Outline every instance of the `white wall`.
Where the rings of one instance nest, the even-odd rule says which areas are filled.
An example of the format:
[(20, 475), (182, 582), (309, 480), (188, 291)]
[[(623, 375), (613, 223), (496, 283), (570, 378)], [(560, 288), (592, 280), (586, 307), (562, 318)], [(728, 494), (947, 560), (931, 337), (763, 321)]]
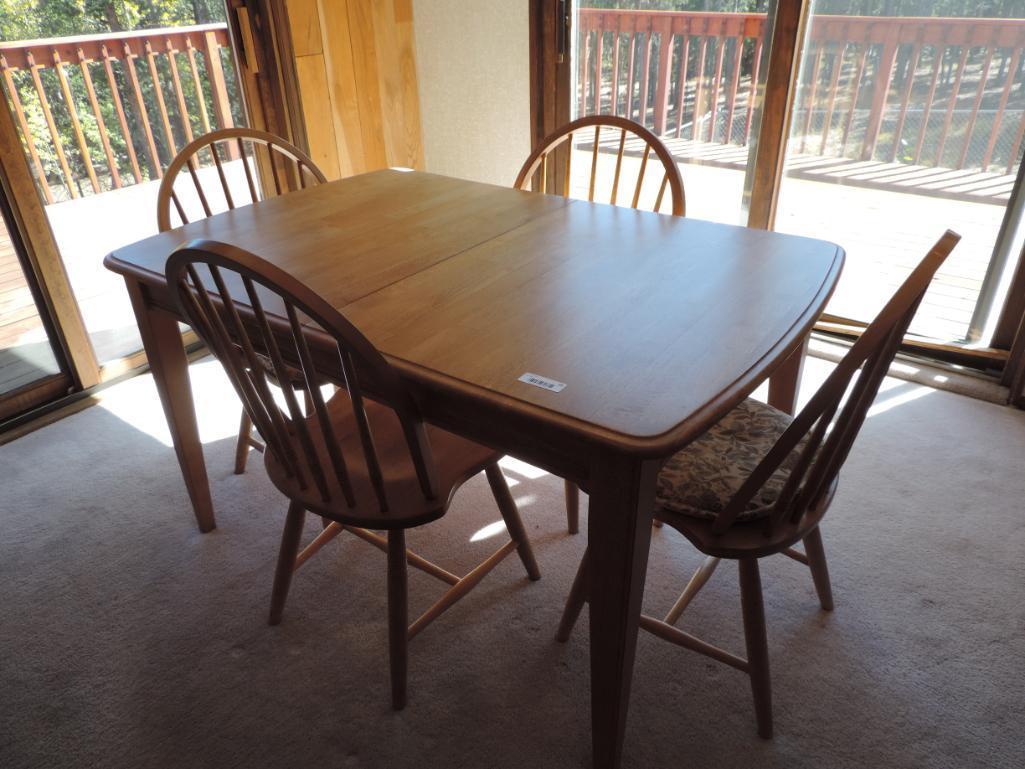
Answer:
[(530, 150), (529, 119), (529, 79), (528, 0), (414, 0), (414, 27), (426, 171), (510, 187)]

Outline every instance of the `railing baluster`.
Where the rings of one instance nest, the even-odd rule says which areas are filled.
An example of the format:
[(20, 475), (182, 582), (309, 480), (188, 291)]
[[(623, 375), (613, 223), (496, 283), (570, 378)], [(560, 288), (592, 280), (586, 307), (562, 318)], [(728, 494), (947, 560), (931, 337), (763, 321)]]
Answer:
[(942, 165), (942, 158), (959, 94), (962, 79), (965, 71), (970, 50), (969, 45), (962, 45), (958, 68), (949, 98), (937, 151), (935, 164), (938, 166)]
[(629, 52), (627, 74), (627, 86), (624, 110), (624, 116), (629, 119), (632, 119), (633, 113), (633, 97), (635, 77), (636, 45), (636, 32), (632, 30), (628, 33), (629, 47)]
[(729, 144), (732, 140), (734, 116), (739, 84), (744, 40), (741, 29), (733, 38), (734, 44), (734, 56), (732, 62), (732, 76), (727, 99), (724, 137), (722, 144)]
[(127, 40), (124, 45), (124, 59), (125, 67), (133, 92), (136, 106), (139, 111), (146, 138), (151, 167), (154, 177), (161, 178), (163, 174), (163, 170), (156, 147), (147, 109), (143, 97), (134, 61), (137, 56), (131, 49)]
[(916, 43), (913, 48), (901, 97), (900, 109), (897, 123), (894, 132), (890, 155), (890, 162), (894, 162), (897, 156), (900, 142), (906, 120), (910, 98), (912, 94), (915, 75), (919, 62), (922, 47), (921, 43)]
[(810, 132), (817, 91), (817, 87), (825, 43), (819, 43), (816, 47), (810, 81), (805, 86), (805, 108), (806, 112), (804, 120), (799, 152), (805, 153), (807, 138)]
[(588, 114), (587, 109), (588, 67), (588, 61), (590, 53), (590, 30), (585, 28), (581, 30), (582, 40), (582, 45), (580, 51), (579, 74), (580, 72), (579, 86), (580, 90), (579, 97), (579, 115), (584, 116)]
[(933, 46), (933, 65), (930, 85), (924, 106), (922, 119), (913, 159), (913, 164), (918, 166), (926, 136), (928, 124), (937, 87), (940, 68), (945, 50), (945, 46), (937, 44)]
[(677, 112), (675, 136), (679, 138), (681, 137), (686, 97), (686, 88), (689, 58), (690, 38), (689, 21), (681, 37), (680, 72), (679, 73), (677, 105)]
[(725, 50), (725, 21), (723, 21), (719, 36), (716, 39), (716, 60), (710, 100), (710, 118), (709, 125), (708, 142), (714, 142), (717, 117), (719, 93), (721, 83)]
[(1006, 164), (1006, 173), (1011, 174), (1016, 164), (1019, 160), (1019, 154), (1025, 134), (1025, 119), (1020, 121), (1018, 131)]
[(39, 73), (40, 66), (35, 63), (33, 55), (29, 51), (27, 58), (30, 72), (39, 102), (50, 134), (53, 141), (59, 164), (65, 177), (71, 198), (79, 197), (76, 183), (67, 160), (61, 139)]
[(180, 119), (187, 143), (193, 140), (193, 135), (191, 123), (183, 89), (181, 83), (176, 58), (178, 51), (174, 46), (172, 40), (168, 39), (166, 42), (166, 52), (172, 76), (172, 82), (180, 115)]
[(999, 104), (981, 165), (982, 171), (986, 172), (988, 170), (999, 134), (1003, 118), (1021, 58), (1022, 52), (1021, 48), (1014, 49), (1007, 67), (1007, 76)]
[(133, 175), (136, 183), (141, 183), (142, 177), (126, 115), (112, 66), (113, 60), (105, 43), (101, 48), (101, 53), (104, 69), (114, 105), (126, 146)]
[(169, 116), (163, 94), (162, 87), (155, 60), (156, 55), (149, 40), (145, 40), (144, 46), (148, 67), (153, 83), (153, 91), (156, 98), (166, 141), (172, 156), (177, 155), (178, 150), (170, 123)]
[(108, 132), (105, 125), (96, 95), (94, 86), (88, 65), (89, 61), (80, 45), (77, 50), (80, 67), (86, 87), (87, 95), (96, 122), (105, 156), (108, 164), (108, 171), (111, 177), (112, 187), (116, 189), (122, 187), (118, 166), (110, 144)]
[(873, 100), (869, 115), (861, 156), (861, 160), (872, 160), (884, 115), (898, 48), (899, 27), (888, 22), (880, 22), (887, 27), (887, 32), (880, 56), (875, 74)]
[(964, 168), (974, 132), (974, 128), (985, 90), (994, 53), (996, 48), (991, 45), (987, 51), (979, 78), (979, 83), (971, 111), (971, 121), (967, 127), (958, 164), (959, 169)]
[(190, 35), (186, 39), (186, 51), (192, 80), (196, 94), (200, 115), (200, 119), (204, 134), (211, 132), (211, 126), (205, 100), (205, 94), (199, 77), (196, 59), (196, 51)]
[(599, 27), (596, 31), (595, 50), (594, 56), (595, 60), (594, 91), (594, 114), (601, 114), (601, 93), (603, 69), (603, 51), (604, 33), (603, 29)]
[(656, 91), (654, 109), (654, 132), (660, 136), (665, 135), (666, 122), (672, 67), (671, 67), (674, 42), (670, 18), (660, 19), (659, 28), (659, 54), (657, 68)]
[(618, 115), (619, 87), (620, 51), (621, 43), (618, 25), (612, 34), (613, 47), (612, 52), (611, 93), (611, 102), (610, 113), (614, 116)]
[(647, 126), (648, 96), (650, 77), (651, 52), (653, 39), (650, 23), (647, 29), (644, 33), (644, 50), (642, 60), (641, 90), (640, 95), (638, 122), (642, 125)]
[(749, 141), (755, 107), (760, 69), (761, 60), (763, 55), (763, 50), (765, 30), (765, 25), (763, 21), (759, 29), (759, 36), (755, 39), (752, 74), (748, 97), (747, 111), (745, 119), (745, 124), (743, 142), (746, 145)]
[(81, 154), (82, 160), (94, 192), (98, 194), (101, 190), (92, 162), (88, 146), (84, 136), (78, 114), (60, 55), (58, 49), (53, 49), (52, 54), (54, 65), (54, 70), (58, 80), (72, 124), (72, 129)]
[[(219, 128), (229, 128), (234, 126), (231, 112), (231, 107), (228, 97), (226, 83), (220, 56), (220, 49), (215, 31), (206, 31), (204, 35), (204, 50), (215, 115)], [(229, 159), (235, 160), (233, 145), (229, 145)]]
[(826, 112), (824, 118), (819, 151), (819, 156), (824, 155), (832, 125), (832, 121), (839, 84), (843, 68), (844, 57), (847, 49), (847, 43), (841, 43), (833, 57), (833, 70), (831, 79)]
[(841, 156), (845, 156), (855, 116), (868, 55), (870, 44), (866, 42), (861, 47), (856, 74), (851, 83), (850, 94), (850, 102), (842, 138), (841, 149)]
[(700, 117), (703, 110), (701, 101), (705, 71), (707, 48), (708, 44), (707, 29), (700, 36), (701, 41), (698, 65), (696, 75), (696, 81), (693, 111), (691, 139), (694, 141), (698, 141)]
[(25, 138), (30, 157), (46, 203), (53, 203), (54, 199), (29, 126), (26, 119), (18, 91), (17, 85), (14, 80), (12, 70), (8, 65), (6, 57), (0, 54), (0, 66), (11, 102), (23, 137)]

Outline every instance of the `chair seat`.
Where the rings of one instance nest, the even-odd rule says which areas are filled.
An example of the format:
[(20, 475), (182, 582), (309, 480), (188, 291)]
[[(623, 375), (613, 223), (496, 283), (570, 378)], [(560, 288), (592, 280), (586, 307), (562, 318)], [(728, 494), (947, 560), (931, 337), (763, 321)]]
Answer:
[[(656, 508), (699, 519), (712, 520), (721, 512), (792, 422), (794, 417), (758, 401), (747, 398), (701, 437), (673, 456), (664, 464), (657, 479)], [(738, 516), (737, 521), (749, 521), (766, 517), (780, 494), (799, 453), (803, 440)]]
[(319, 455), (319, 464), (325, 471), (329, 499), (325, 500), (318, 489), (307, 462), (300, 462), (307, 487), (302, 487), (297, 478), (288, 476), (285, 467), (270, 450), (265, 453), (265, 464), (271, 480), (283, 494), (302, 503), (310, 511), (343, 524), (378, 530), (402, 529), (420, 525), (440, 518), (445, 512), (456, 489), (464, 482), (498, 460), (502, 454), (481, 445), (428, 424), (424, 424), (435, 462), (438, 494), (433, 500), (424, 498), (399, 420), (393, 409), (368, 399), (364, 403), (387, 492), (388, 510), (381, 511), (370, 477), (348, 393), (340, 389), (328, 401), (327, 408), (335, 435), (340, 443), (356, 504), (350, 508), (334, 471), (316, 417), (307, 418), (306, 424)]

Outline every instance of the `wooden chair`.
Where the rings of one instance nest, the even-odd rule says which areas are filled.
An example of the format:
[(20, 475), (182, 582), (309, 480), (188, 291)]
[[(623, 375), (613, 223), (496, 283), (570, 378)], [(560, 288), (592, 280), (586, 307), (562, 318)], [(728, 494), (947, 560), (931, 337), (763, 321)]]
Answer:
[[(552, 151), (567, 142), (572, 149), (574, 136), (588, 138), (592, 141), (588, 194), (587, 200), (594, 202), (599, 172), (600, 141), (603, 129), (617, 137), (616, 150), (616, 162), (608, 198), (600, 201), (616, 205), (622, 203), (619, 193), (628, 140), (633, 152), (640, 152), (640, 162), (632, 193), (628, 198), (631, 208), (638, 209), (652, 152), (662, 169), (662, 175), (653, 210), (658, 213), (663, 205), (666, 189), (670, 192), (671, 213), (675, 216), (685, 216), (685, 196), (682, 178), (671, 153), (657, 136), (639, 123), (621, 117), (597, 115), (578, 119), (563, 126), (544, 138), (522, 166), (514, 184), (515, 189), (530, 190), (535, 180), (540, 191), (551, 187), (555, 164), (549, 161)], [(568, 529), (571, 534), (579, 532), (579, 491), (577, 485), (566, 480), (565, 489)], [(569, 198), (571, 191), (572, 151), (567, 151), (562, 184), (562, 195)], [(643, 149), (632, 146), (641, 145)]]
[[(833, 610), (833, 599), (819, 525), (835, 493), (838, 475), (910, 323), (934, 275), (961, 237), (947, 230), (795, 418), (754, 400), (745, 400), (703, 436), (667, 461), (658, 477), (654, 516), (679, 531), (707, 557), (664, 621), (643, 614), (639, 626), (658, 636), (750, 674), (759, 734), (766, 739), (772, 736), (771, 694), (767, 642), (758, 559), (780, 553), (809, 566), (822, 609)], [(723, 558), (738, 560), (747, 656), (745, 660), (673, 626)], [(586, 599), (587, 557), (585, 552), (557, 633), (558, 640), (565, 642)], [(803, 540), (804, 552), (792, 547)]]
[[(175, 157), (165, 173), (158, 191), (157, 212), (159, 231), (163, 232), (190, 221), (188, 210), (192, 209), (193, 220), (208, 217), (221, 210), (234, 210), (238, 204), (256, 203), (260, 198), (260, 190), (253, 164), (264, 170), (264, 179), (269, 176), (273, 183), (273, 192), (276, 197), (288, 191), (327, 182), (326, 177), (307, 154), (279, 137), (266, 132), (245, 128), (220, 129), (201, 136), (190, 143)], [(253, 426), (247, 413), (243, 408), (236, 446), (234, 472), (239, 475), (244, 472), (250, 447), (263, 451), (264, 445), (253, 437)], [(217, 174), (217, 181), (210, 179), (213, 189), (204, 189), (197, 160), (202, 161), (204, 153), (210, 157)], [(241, 191), (237, 183), (233, 194), (229, 171), (231, 161), (239, 161), (245, 177), (245, 186)], [(179, 191), (175, 186), (184, 168), (192, 184)], [(172, 204), (179, 220), (178, 224), (172, 224)], [(240, 192), (250, 198), (245, 202), (238, 196)]]
[[(399, 710), (406, 702), (407, 642), (468, 592), (505, 557), (516, 550), (531, 580), (540, 576), (528, 538), (504, 478), (495, 451), (425, 423), (413, 399), (397, 373), (359, 331), (312, 290), (278, 268), (242, 249), (211, 241), (195, 241), (173, 253), (165, 270), (184, 316), (223, 365), (253, 422), (266, 442), (265, 463), (270, 479), (290, 501), (273, 585), (269, 622), (279, 624), (293, 573), (329, 541), (344, 530), (386, 551), (392, 703)], [(460, 485), (483, 470), (512, 539), (462, 578), (405, 549), (405, 530), (440, 519)], [(407, 624), (407, 562), (449, 585), (446, 593), (411, 624)], [(283, 387), (282, 407), (269, 386), (267, 368), (258, 361), (258, 350), (265, 353), (279, 382), (289, 382), (289, 366), (301, 372), (313, 406), (305, 415), (292, 388)], [(299, 544), (307, 509), (324, 518), (325, 528), (300, 554)], [(326, 402), (318, 383), (327, 378), (345, 383)], [(317, 349), (308, 344), (308, 334), (318, 337)]]

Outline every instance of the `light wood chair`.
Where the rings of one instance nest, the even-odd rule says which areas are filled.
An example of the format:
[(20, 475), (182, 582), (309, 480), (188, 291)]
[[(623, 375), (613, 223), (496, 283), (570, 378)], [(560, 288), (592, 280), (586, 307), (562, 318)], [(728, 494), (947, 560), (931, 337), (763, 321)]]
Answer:
[[(279, 624), (293, 573), (335, 536), (346, 531), (386, 551), (392, 706), (400, 710), (406, 703), (407, 643), (470, 590), (504, 558), (516, 550), (531, 580), (539, 579), (539, 571), (523, 525), (503, 475), (495, 451), (425, 423), (399, 375), (359, 331), (312, 290), (278, 268), (243, 249), (211, 241), (195, 241), (173, 253), (165, 270), (184, 316), (223, 365), (253, 422), (266, 442), (265, 463), (271, 481), (290, 500), (273, 586), (269, 622)], [(464, 577), (457, 576), (405, 548), (405, 530), (442, 518), (460, 484), (484, 470), (511, 539)], [(407, 623), (407, 562), (449, 585), (444, 595), (411, 624)], [(284, 387), (279, 401), (269, 386), (268, 370), (257, 358), (264, 351), (279, 382), (288, 382), (290, 366), (301, 372), (312, 403), (311, 414), (304, 413), (292, 388)], [(301, 553), (299, 547), (306, 510), (321, 516), (326, 526)], [(318, 383), (327, 379), (345, 382), (326, 402)], [(318, 337), (315, 350), (307, 335)]]
[[(541, 191), (549, 189), (554, 181), (555, 163), (550, 161), (552, 151), (568, 142), (569, 151), (565, 155), (561, 194), (567, 197), (571, 196), (572, 150), (574, 137), (591, 140), (591, 157), (587, 200), (595, 202), (599, 173), (599, 159), (603, 130), (615, 138), (609, 149), (615, 148), (616, 162), (608, 196), (599, 195), (599, 202), (607, 202), (613, 205), (628, 204), (634, 209), (638, 209), (653, 152), (662, 173), (653, 210), (660, 213), (669, 190), (670, 213), (675, 216), (684, 216), (686, 208), (684, 187), (681, 175), (671, 153), (656, 135), (640, 124), (626, 118), (604, 115), (596, 115), (578, 119), (563, 126), (544, 138), (523, 165), (514, 183), (515, 189)], [(579, 532), (579, 489), (572, 481), (565, 481), (565, 495), (568, 529), (571, 534)], [(640, 161), (631, 194), (627, 183), (627, 198), (620, 198), (620, 184), (623, 179), (623, 162), (628, 150), (628, 141), (632, 153), (640, 152)]]
[[(809, 566), (822, 609), (833, 610), (833, 596), (819, 526), (835, 493), (838, 475), (910, 323), (934, 275), (961, 237), (948, 230), (927, 254), (798, 415), (793, 417), (753, 400), (744, 401), (705, 434), (666, 462), (658, 477), (654, 516), (682, 533), (707, 558), (663, 621), (643, 614), (639, 626), (664, 639), (744, 671), (750, 676), (759, 735), (769, 739), (773, 731), (768, 651), (758, 559), (780, 553)], [(747, 659), (741, 658), (674, 626), (684, 609), (706, 582), (722, 558), (738, 560)], [(558, 641), (566, 641), (586, 599), (587, 557), (585, 552), (557, 633)], [(793, 546), (801, 540), (805, 544), (803, 553)]]
[[(278, 196), (289, 191), (327, 182), (326, 178), (310, 157), (293, 145), (270, 133), (246, 128), (230, 128), (214, 131), (199, 137), (183, 148), (173, 160), (164, 175), (158, 191), (157, 214), (159, 231), (163, 232), (189, 222), (189, 211), (194, 220), (208, 217), (219, 211), (235, 209), (239, 205), (247, 205), (261, 200), (261, 191)], [(236, 445), (234, 473), (244, 473), (250, 447), (262, 452), (265, 446), (253, 436), (253, 426), (247, 413), (243, 408)], [(239, 190), (241, 180), (232, 185), (232, 170), (236, 163), (241, 166), (245, 179), (245, 186)], [(216, 171), (216, 181), (208, 171), (201, 171), (198, 165), (207, 155), (212, 161), (212, 166)], [(261, 176), (254, 167), (263, 171), (263, 179), (269, 177), (274, 185), (270, 191), (256, 181)], [(188, 183), (181, 189), (176, 187), (183, 170), (187, 170)], [(179, 221), (172, 223), (172, 205)], [(240, 194), (249, 196), (247, 202)]]

